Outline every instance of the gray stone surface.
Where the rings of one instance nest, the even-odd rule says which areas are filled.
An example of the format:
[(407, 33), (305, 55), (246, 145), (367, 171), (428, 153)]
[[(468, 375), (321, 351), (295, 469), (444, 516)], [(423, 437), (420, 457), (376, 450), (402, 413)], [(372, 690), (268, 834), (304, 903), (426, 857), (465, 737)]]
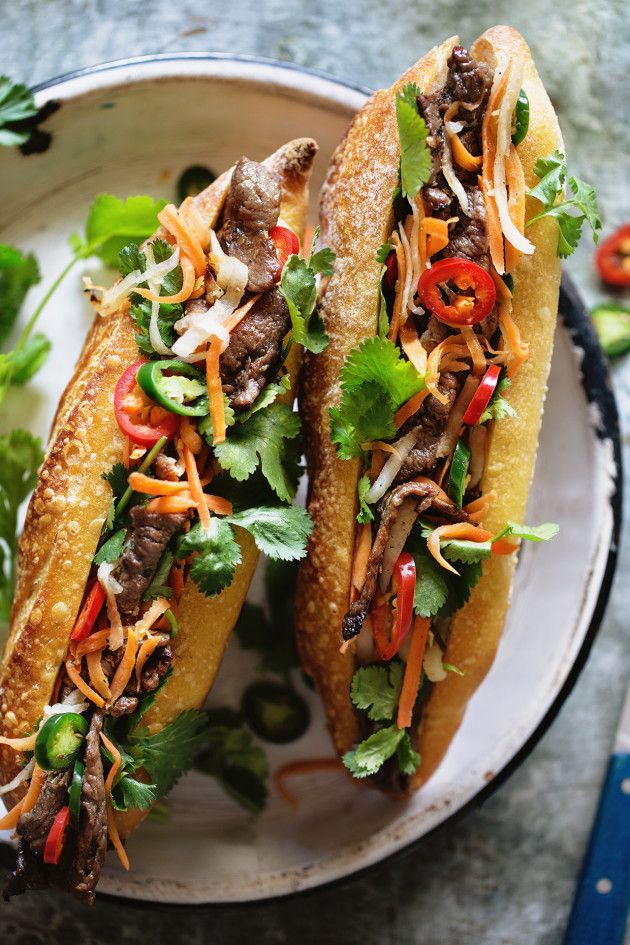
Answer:
[[(559, 945), (597, 799), (628, 672), (627, 616), (630, 611), (629, 550), (624, 548), (611, 602), (585, 671), (547, 735), (506, 786), (477, 811), (424, 840), (411, 854), (343, 887), (317, 892), (301, 899), (248, 907), (185, 909), (140, 907), (101, 899), (92, 911), (45, 894), (0, 905), (0, 942), (96, 945), (177, 942), (185, 945), (260, 942), (450, 945)], [(436, 41), (457, 30), (467, 42), (492, 23), (510, 22), (525, 33), (560, 115), (573, 170), (598, 184), (606, 231), (630, 217), (630, 127), (626, 93), (630, 51), (630, 8), (625, 0), (535, 0), (517, 5), (511, 0), (440, 0), (340, 2), (336, 0), (233, 0), (214, 4), (179, 0), (0, 0), (0, 70), (32, 83), (78, 67), (125, 56), (183, 50), (207, 50), (255, 54), (290, 60), (371, 86), (385, 85)], [(567, 266), (591, 304), (605, 296), (592, 274), (591, 247), (587, 239)], [(630, 410), (630, 361), (614, 367), (615, 386), (624, 415)]]

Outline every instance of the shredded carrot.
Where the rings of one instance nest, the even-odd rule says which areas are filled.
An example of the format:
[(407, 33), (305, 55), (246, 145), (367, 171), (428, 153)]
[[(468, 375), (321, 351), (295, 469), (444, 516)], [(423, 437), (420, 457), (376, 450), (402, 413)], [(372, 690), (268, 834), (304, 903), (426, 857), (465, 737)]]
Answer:
[(139, 692), (141, 686), (141, 675), (147, 660), (158, 646), (162, 645), (167, 642), (168, 638), (161, 635), (153, 635), (146, 639), (140, 647), (136, 661), (135, 673), (136, 679), (136, 687)]
[(0, 830), (7, 830), (14, 829), (17, 825), (20, 816), (23, 810), (24, 802), (24, 798), (19, 801), (11, 808), (7, 812), (0, 820)]
[(448, 133), (453, 159), (460, 167), (469, 172), (478, 171), (482, 164), (482, 155), (472, 155), (456, 133)]
[[(208, 531), (210, 524), (210, 516), (200, 481), (194, 456), (189, 447), (184, 446), (184, 457), (189, 486), (191, 495), (196, 504), (201, 524), (204, 531)], [(213, 426), (216, 434), (217, 427)]]
[(383, 451), (373, 451), (371, 458), (370, 476), (371, 482), (374, 482), (380, 474), (385, 462), (385, 457)]
[(407, 357), (416, 369), (421, 377), (425, 376), (427, 365), (427, 353), (420, 340), (415, 322), (413, 318), (409, 316), (400, 327), (400, 339), (401, 345)]
[(180, 262), (183, 276), (182, 287), (177, 293), (169, 296), (164, 296), (156, 295), (148, 289), (138, 288), (133, 289), (135, 293), (152, 302), (158, 302), (161, 304), (174, 304), (183, 302), (189, 299), (195, 287), (196, 274), (192, 263), (188, 257), (182, 256)]
[(353, 601), (355, 592), (360, 592), (364, 585), (367, 572), (367, 566), (372, 544), (372, 532), (370, 522), (359, 525), (356, 535), (353, 562), (352, 566), (351, 589), (351, 604)]
[[(176, 447), (180, 444), (187, 446), (195, 455), (199, 454), (203, 446), (203, 442), (189, 416), (184, 416), (180, 426), (179, 435), (176, 441)], [(183, 447), (180, 451), (179, 447), (177, 450), (181, 461), (183, 462)]]
[(90, 681), (94, 689), (106, 700), (110, 700), (111, 694), (108, 680), (103, 670), (101, 663), (101, 651), (93, 650), (86, 655), (86, 659)]
[(465, 511), (473, 521), (479, 522), (483, 519), (491, 505), (497, 499), (497, 494), (495, 490), (491, 491), (482, 495), (474, 501), (470, 502), (463, 507)]
[[(440, 543), (443, 540), (457, 539), (478, 542), (484, 542), (493, 538), (492, 533), (471, 523), (454, 523), (440, 526), (433, 531), (427, 541), (428, 551), (440, 565), (455, 574), (459, 574), (441, 554)], [(503, 539), (501, 539), (492, 543), (492, 554), (505, 555), (514, 553), (519, 547)]]
[[(177, 514), (197, 507), (197, 503), (192, 497), (191, 492), (187, 491), (177, 496), (158, 497), (150, 501), (147, 506), (147, 510), (157, 512), (161, 514)], [(228, 515), (232, 513), (232, 505), (229, 501), (222, 497), (203, 493), (205, 504), (209, 511), (221, 515)]]
[(99, 735), (103, 743), (112, 756), (113, 760), (105, 782), (105, 792), (107, 797), (111, 796), (114, 779), (120, 767), (121, 761), (121, 756), (118, 749), (102, 730)]
[(144, 494), (160, 496), (173, 495), (180, 493), (188, 488), (188, 483), (184, 480), (175, 481), (159, 480), (138, 472), (132, 472), (129, 476), (129, 484), (134, 491)]
[(187, 229), (192, 232), (205, 252), (210, 247), (210, 228), (202, 217), (198, 209), (193, 197), (189, 196), (184, 199), (179, 208), (179, 215)]
[(406, 271), (406, 263), (404, 250), (398, 233), (394, 232), (391, 239), (395, 250), (397, 262), (397, 278), (391, 323), (390, 326), (389, 339), (395, 343), (397, 339), (401, 320)]
[(247, 314), (260, 297), (261, 293), (258, 293), (250, 298), (250, 299), (239, 308), (238, 308), (225, 320), (224, 325), (228, 332), (232, 332)]
[(498, 273), (504, 273), (504, 240), (497, 207), (493, 194), (494, 186), (494, 165), (496, 154), (496, 144), (498, 112), (500, 101), (505, 93), (511, 71), (511, 62), (505, 70), (491, 96), (487, 106), (482, 125), (482, 174), (479, 180), (479, 185), (483, 195), (486, 212), (486, 227), (492, 261)]
[(425, 236), (426, 253), (426, 257), (429, 258), (446, 247), (449, 241), (448, 221), (433, 217), (425, 217), (421, 223), (421, 233)]
[(449, 336), (439, 343), (428, 356), (426, 378), (426, 386), (429, 391), (440, 403), (445, 404), (448, 402), (448, 396), (440, 391), (438, 387), (440, 372), (440, 363), (442, 358), (447, 355), (454, 355), (455, 357), (468, 356), (469, 352), (462, 334), (455, 336)]
[(100, 708), (104, 707), (105, 703), (104, 699), (82, 679), (80, 673), (71, 661), (67, 660), (65, 663), (66, 671), (71, 680), (74, 684), (86, 697)]
[(168, 610), (170, 605), (168, 598), (161, 597), (154, 600), (143, 616), (137, 621), (133, 628), (138, 640), (149, 631), (157, 619)]
[(36, 764), (35, 764), (27, 791), (23, 798), (14, 805), (0, 820), (0, 830), (6, 830), (16, 828), (21, 813), (26, 813), (34, 807), (39, 797), (46, 775), (46, 773)]
[(472, 327), (468, 326), (462, 326), (461, 331), (471, 356), (472, 362), (472, 374), (475, 376), (481, 376), (485, 371), (487, 366), (483, 349), (480, 343), (479, 338)]
[(83, 640), (77, 643), (74, 652), (75, 659), (80, 662), (81, 658), (90, 652), (102, 650), (106, 644), (110, 630), (111, 628), (107, 627), (102, 630), (93, 633)]
[(507, 373), (509, 378), (513, 378), (521, 366), (529, 357), (529, 345), (522, 342), (519, 329), (514, 321), (507, 305), (501, 305), (499, 312), (499, 323), (501, 331), (508, 344), (513, 357), (508, 366)]
[(396, 429), (400, 429), (405, 422), (419, 410), (423, 402), (430, 392), (427, 387), (410, 398), (394, 415), (394, 421)]
[(111, 703), (121, 696), (132, 675), (138, 644), (138, 640), (134, 628), (127, 628), (127, 642), (124, 655), (116, 670), (110, 686), (111, 692)]
[(499, 215), (495, 200), (490, 194), (488, 185), (482, 176), (478, 180), (480, 189), (483, 195), (486, 215), (486, 228), (490, 253), (493, 265), (498, 273), (503, 273), (505, 270), (503, 234), (501, 227)]
[(124, 869), (128, 871), (130, 867), (129, 859), (120, 838), (115, 820), (115, 814), (111, 802), (107, 802), (107, 832), (110, 840), (115, 850)]
[(162, 225), (176, 240), (180, 248), (181, 254), (189, 257), (194, 267), (195, 276), (200, 276), (204, 274), (206, 269), (206, 258), (200, 243), (196, 236), (187, 229), (180, 218), (177, 210), (173, 204), (167, 204), (158, 215), (158, 220)]
[(175, 603), (179, 603), (184, 589), (184, 567), (182, 563), (178, 563), (173, 566), (170, 574), (168, 582), (173, 591), (173, 595)]
[[(210, 450), (208, 445), (204, 443), (196, 458), (197, 467), (200, 477), (203, 477), (204, 470), (208, 459)], [(210, 475), (205, 484), (207, 484), (212, 480), (212, 475)]]
[(225, 440), (226, 432), (225, 407), (219, 367), (219, 362), (221, 350), (221, 342), (219, 338), (213, 337), (207, 350), (206, 363), (206, 373), (209, 401), (210, 413), (213, 429), (213, 447)]
[(16, 738), (12, 738), (4, 736), (0, 736), (0, 745), (6, 745), (12, 748), (16, 751), (24, 752), (25, 751), (31, 751), (35, 748), (35, 743), (37, 736), (36, 732), (27, 736)]
[(327, 771), (336, 772), (343, 771), (342, 762), (337, 758), (316, 758), (300, 760), (287, 763), (274, 772), (274, 782), (277, 790), (286, 803), (296, 810), (298, 806), (298, 800), (286, 785), (286, 779), (292, 776)]
[(430, 619), (416, 616), (413, 627), (399, 702), (397, 718), (397, 727), (403, 730), (411, 725), (413, 709), (418, 693), (422, 669), (423, 658), (430, 624)]
[(389, 453), (399, 458), (401, 458), (399, 451), (394, 444), (391, 444), (384, 441), (367, 441), (360, 446), (365, 452), (377, 450)]
[[(510, 218), (520, 233), (524, 235), (525, 227), (525, 179), (520, 158), (515, 146), (511, 144), (505, 163), (506, 175), (509, 196), (508, 201), (508, 212)], [(505, 271), (508, 273), (512, 272), (522, 255), (521, 251), (516, 249), (506, 239), (505, 244)]]

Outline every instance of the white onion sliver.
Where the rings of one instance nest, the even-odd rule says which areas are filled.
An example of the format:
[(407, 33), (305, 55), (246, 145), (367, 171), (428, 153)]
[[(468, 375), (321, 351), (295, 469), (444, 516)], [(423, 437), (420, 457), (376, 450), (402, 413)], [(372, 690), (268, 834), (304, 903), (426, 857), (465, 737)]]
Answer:
[(434, 641), (425, 653), (423, 663), (423, 669), (428, 679), (432, 682), (438, 682), (442, 681), (446, 678), (447, 674), (443, 666), (443, 656), (442, 651), (437, 641)]
[(23, 768), (20, 771), (10, 782), (0, 787), (0, 797), (10, 792), (31, 776), (35, 765), (35, 759), (31, 758), (27, 765)]
[[(115, 311), (126, 296), (130, 294), (131, 290), (146, 281), (155, 292), (155, 286), (161, 285), (164, 275), (173, 270), (179, 263), (179, 250), (177, 246), (169, 258), (160, 263), (149, 264), (144, 273), (138, 269), (130, 273), (104, 293), (101, 305), (101, 313), (106, 314)], [(146, 249), (147, 259), (153, 258), (149, 243)]]
[(443, 144), (441, 168), (445, 178), (449, 186), (457, 198), (461, 208), (464, 213), (469, 217), (469, 204), (468, 197), (462, 183), (457, 176), (453, 168), (450, 145), (446, 137)]
[(405, 543), (417, 518), (416, 511), (418, 498), (407, 498), (401, 505), (384, 551), (379, 579), (379, 587), (382, 593), (386, 591), (390, 584), (395, 564), (404, 548)]
[(446, 427), (439, 441), (436, 456), (442, 458), (450, 455), (456, 444), (459, 434), (464, 414), (479, 384), (479, 378), (469, 375), (466, 380), (462, 389), (449, 414)]
[(415, 443), (419, 431), (414, 429), (395, 443), (397, 454), (391, 454), (389, 458), (384, 465), (382, 470), (379, 476), (368, 491), (365, 497), (367, 503), (372, 504), (380, 500), (390, 486)]
[[(159, 330), (158, 318), (160, 305), (159, 302), (152, 302), (149, 329), (149, 335), (152, 346), (159, 354), (166, 355), (172, 355), (171, 349), (164, 343)], [(148, 244), (145, 253), (148, 265), (147, 272), (154, 272), (156, 268), (154, 258), (153, 248), (152, 244)], [(154, 295), (159, 295), (161, 282), (156, 282), (151, 276), (147, 276), (147, 281), (150, 290)], [(177, 247), (170, 258), (164, 262), (170, 263), (174, 257), (179, 261), (179, 247)]]
[(445, 127), (448, 132), (453, 134), (457, 134), (462, 131), (464, 127), (464, 123), (461, 121), (445, 121)]
[(124, 633), (122, 623), (117, 604), (115, 599), (115, 595), (123, 590), (122, 585), (110, 575), (116, 565), (104, 561), (98, 568), (97, 575), (98, 579), (106, 593), (106, 604), (108, 617), (111, 625), (111, 629), (108, 638), (108, 644), (111, 650), (117, 650), (124, 644)]

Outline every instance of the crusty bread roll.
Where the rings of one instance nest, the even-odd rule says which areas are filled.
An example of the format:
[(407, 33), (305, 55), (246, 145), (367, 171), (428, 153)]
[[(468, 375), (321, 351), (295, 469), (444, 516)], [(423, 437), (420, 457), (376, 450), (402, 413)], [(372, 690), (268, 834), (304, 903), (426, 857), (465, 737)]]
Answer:
[[(13, 738), (32, 731), (50, 697), (83, 597), (92, 562), (111, 499), (111, 490), (101, 476), (122, 458), (124, 438), (114, 417), (113, 390), (124, 368), (138, 359), (135, 325), (127, 313), (121, 312), (103, 319), (97, 316), (56, 414), (46, 455), (29, 507), (19, 549), (18, 580), (9, 633), (0, 674), (0, 734)], [(257, 548), (248, 532), (237, 530), (243, 558), (231, 585), (213, 600), (205, 597), (189, 580), (179, 606), (179, 633), (172, 643), (174, 672), (144, 719), (154, 732), (173, 720), (183, 710), (200, 707), (215, 678), (227, 641), (240, 613), (257, 561)], [(262, 162), (281, 177), (281, 217), (302, 239), (308, 207), (308, 183), (317, 146), (311, 139), (295, 139)], [(224, 173), (194, 200), (207, 225), (215, 225), (228, 189), (231, 172)], [(0, 781), (5, 784), (18, 773), (21, 756), (8, 746), (0, 746)], [(126, 837), (145, 814), (133, 809), (119, 818), (121, 835)], [(300, 358), (299, 347), (294, 345), (287, 366), (295, 385)], [(16, 802), (24, 791), (22, 787), (6, 798), (8, 804)]]
[[(340, 654), (342, 618), (348, 607), (356, 521), (359, 460), (340, 460), (330, 437), (329, 409), (340, 401), (339, 374), (346, 357), (365, 337), (376, 335), (379, 304), (380, 265), (375, 258), (376, 249), (389, 238), (393, 228), (392, 192), (398, 182), (399, 146), (395, 108), (396, 93), (407, 83), (416, 82), (423, 93), (444, 82), (447, 58), (458, 41), (456, 36), (430, 51), (388, 90), (376, 92), (358, 114), (332, 160), (321, 197), (320, 213), (322, 240), (337, 253), (336, 268), (319, 305), (331, 343), (319, 357), (307, 356), (301, 379), (301, 410), (304, 422), (309, 478), (309, 510), (314, 522), (308, 553), (300, 568), (297, 598), (298, 645), (305, 670), (314, 680), (325, 707), (329, 729), (340, 755), (352, 748), (360, 738), (360, 720), (350, 701), (349, 687), (357, 665), (352, 650)], [(509, 396), (519, 418), (494, 425), (482, 491), (496, 489), (499, 496), (483, 524), (495, 530), (507, 520), (523, 521), (536, 454), (544, 398), (552, 351), (560, 278), (560, 262), (556, 254), (557, 232), (555, 221), (543, 219), (526, 231), (537, 249), (533, 256), (523, 256), (516, 269), (513, 317), (530, 346), (530, 356), (513, 381)], [(423, 759), (409, 786), (417, 789), (437, 767), (462, 720), (468, 701), (492, 665), (505, 620), (515, 562), (515, 555), (484, 561), (484, 573), (466, 606), (456, 614), (444, 659), (464, 670), (464, 677), (450, 673), (444, 681), (434, 686), (413, 743)], [(534, 166), (537, 158), (563, 146), (556, 116), (522, 37), (510, 27), (499, 26), (487, 31), (470, 49), (473, 56), (494, 68), (500, 55), (525, 60), (524, 87), (530, 102), (530, 127), (518, 149), (528, 187), (535, 183)]]

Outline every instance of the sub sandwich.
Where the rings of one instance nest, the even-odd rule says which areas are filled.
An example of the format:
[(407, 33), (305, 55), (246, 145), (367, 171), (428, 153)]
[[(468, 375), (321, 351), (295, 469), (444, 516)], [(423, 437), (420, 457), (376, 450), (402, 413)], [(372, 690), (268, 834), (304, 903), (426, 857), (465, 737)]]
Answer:
[[(520, 540), (547, 541), (558, 530), (552, 523), (532, 528), (522, 525), (534, 465), (556, 321), (561, 256), (585, 220), (599, 226), (592, 188), (582, 217), (561, 218), (563, 144), (556, 116), (522, 36), (502, 25), (488, 31), (467, 51), (455, 37), (430, 51), (391, 88), (374, 94), (356, 117), (333, 158), (321, 196), (321, 237), (336, 254), (335, 272), (324, 287), (319, 308), (330, 343), (318, 357), (309, 356), (302, 377), (301, 402), (309, 479), (308, 508), (315, 526), (300, 570), (297, 600), (298, 642), (303, 664), (322, 697), (334, 743), (350, 773), (399, 796), (419, 787), (436, 770), (461, 722), (468, 702), (493, 663), (505, 619)], [(588, 186), (570, 179), (573, 199), (562, 204), (564, 214)]]
[(98, 315), (61, 401), (20, 542), (17, 588), (0, 676), (0, 771), (7, 811), (0, 828), (16, 830), (18, 865), (8, 881), (6, 896), (34, 887), (58, 886), (91, 903), (109, 840), (128, 869), (124, 841), (158, 799), (190, 765), (203, 740), (202, 706), (245, 598), (260, 548), (273, 557), (293, 559), (303, 555), (311, 525), (304, 510), (291, 506), (299, 469), (299, 419), (291, 409), (302, 333), (310, 312), (292, 294), (295, 285), (315, 291), (314, 263), (299, 257), (308, 204), (308, 183), (317, 146), (311, 139), (295, 139), (261, 163), (244, 158), (199, 194), (159, 212), (160, 230), (141, 247), (129, 244), (120, 253), (121, 278), (109, 289), (87, 286)]

